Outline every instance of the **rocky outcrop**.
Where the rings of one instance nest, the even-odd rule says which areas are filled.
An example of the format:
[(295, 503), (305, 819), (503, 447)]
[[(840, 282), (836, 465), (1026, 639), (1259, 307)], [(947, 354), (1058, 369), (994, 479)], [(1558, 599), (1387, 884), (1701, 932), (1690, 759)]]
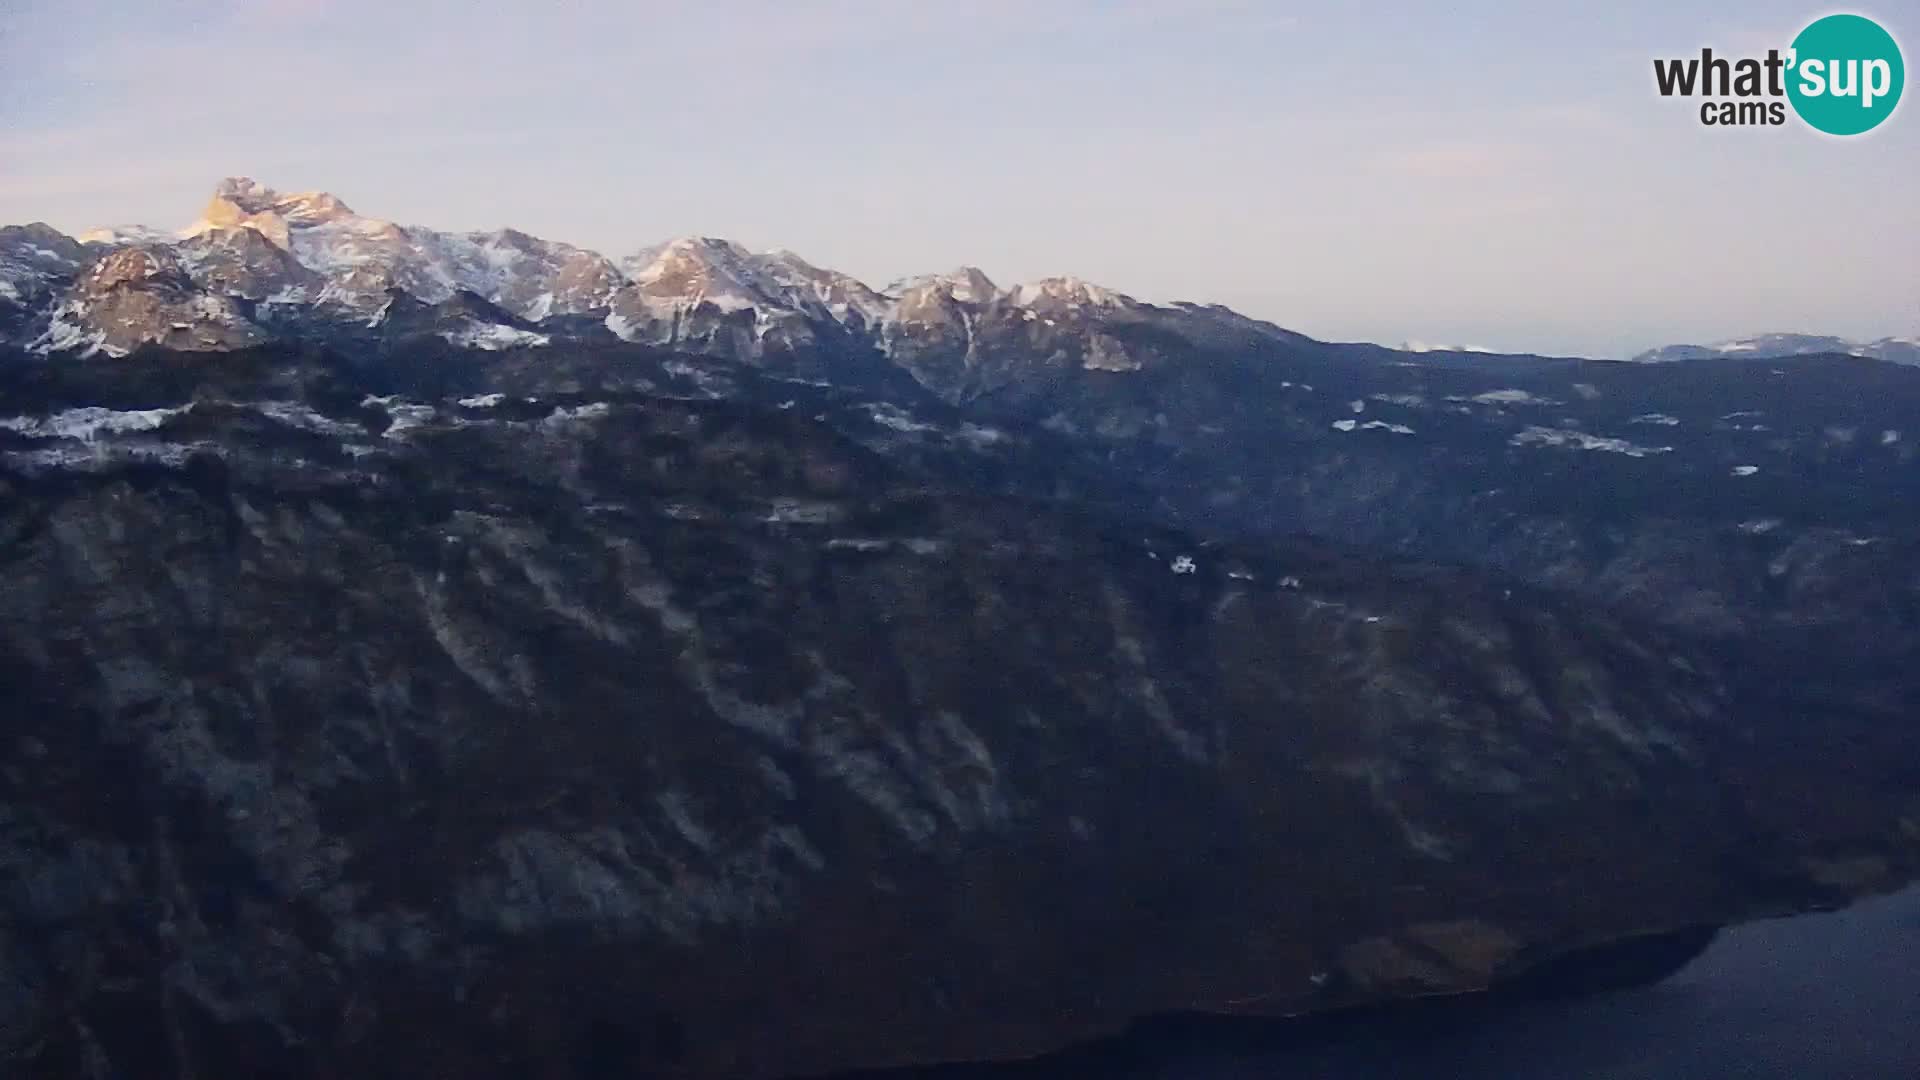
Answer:
[(194, 351), (236, 349), (266, 341), (269, 336), (249, 319), (242, 304), (231, 297), (197, 288), (172, 250), (166, 247), (135, 245), (115, 249), (92, 264), (56, 307), (38, 341), (46, 349), (124, 356), (144, 344)]
[(325, 278), (301, 265), (292, 255), (257, 229), (244, 227), (207, 229), (183, 241), (173, 248), (174, 256), (193, 283), (214, 293), (275, 306), (307, 305), (319, 301), (326, 289)]
[(26, 339), (40, 332), (42, 323), (56, 296), (74, 281), (91, 257), (86, 248), (43, 222), (26, 225), (0, 226), (0, 344)]
[(722, 358), (763, 363), (796, 354), (811, 355), (856, 346), (881, 318), (888, 300), (852, 278), (813, 266), (789, 252), (757, 254), (729, 241), (687, 236), (641, 253), (623, 263), (630, 280), (613, 296), (604, 325), (623, 340), (677, 348)]
[(553, 316), (605, 313), (615, 292), (626, 282), (612, 262), (594, 252), (534, 237), (511, 228), (488, 233), (442, 234), (438, 243), (449, 265), (448, 276), (463, 289), (471, 291), (525, 319), (538, 322)]
[(1250, 341), (1271, 345), (1296, 340), (1295, 335), (1221, 309), (1186, 305), (1162, 308), (1074, 278), (1051, 278), (1001, 291), (978, 270), (969, 268), (956, 273), (902, 282), (878, 334), (877, 348), (927, 388), (947, 401), (966, 404), (991, 401), (999, 408), (1043, 399), (1110, 376), (1180, 366), (1194, 350), (1228, 342), (1243, 346)]
[[(426, 303), (441, 303), (466, 290), (529, 320), (604, 310), (614, 291), (625, 281), (610, 261), (594, 253), (506, 228), (492, 232), (450, 233), (401, 225), (357, 213), (326, 191), (284, 194), (245, 177), (222, 181), (199, 222), (185, 230), (190, 241), (207, 236), (257, 236), (279, 254), (262, 252), (258, 261), (273, 264), (288, 258), (321, 283), (290, 302), (339, 305), (348, 319), (380, 307), (388, 290), (398, 288)], [(204, 288), (231, 292), (221, 280), (195, 275)]]

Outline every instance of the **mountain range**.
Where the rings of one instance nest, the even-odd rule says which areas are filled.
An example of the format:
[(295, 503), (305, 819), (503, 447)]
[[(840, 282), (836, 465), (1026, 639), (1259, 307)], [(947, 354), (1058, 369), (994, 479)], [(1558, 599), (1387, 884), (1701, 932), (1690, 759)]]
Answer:
[(1065, 277), (1004, 289), (975, 269), (872, 288), (789, 255), (684, 239), (619, 260), (513, 233), (448, 234), (361, 217), (336, 199), (231, 180), (180, 234), (126, 226), (74, 239), (37, 224), (0, 231), (0, 698), (14, 705), (0, 766), (0, 1067), (19, 1076), (781, 1077), (1044, 1053), (1165, 1012), (1279, 1016), (1483, 989), (1651, 937), (1846, 901), (1920, 877), (1920, 434), (1920, 370), (1836, 350), (1751, 361), (1770, 344), (1643, 364), (1325, 343), (1214, 306), (1150, 304)]
[(94, 230), (80, 243), (39, 224), (0, 231), (0, 327), (31, 352), (124, 355), (138, 348), (232, 349), (272, 341), (368, 342), (396, 337), (388, 322), (396, 303), (420, 310), (397, 335), (423, 333), (479, 349), (544, 346), (556, 335), (577, 341), (620, 340), (740, 359), (805, 353), (850, 340), (874, 345), (946, 392), (965, 395), (989, 389), (1011, 350), (1094, 369), (1132, 369), (1153, 362), (1154, 350), (1129, 331), (1140, 329), (1198, 337), (1232, 334), (1293, 335), (1221, 309), (1187, 305), (1160, 307), (1066, 276), (1003, 288), (974, 268), (894, 282), (883, 291), (784, 251), (755, 253), (726, 240), (686, 236), (614, 261), (596, 253), (514, 231), (450, 233), (366, 217), (326, 192), (283, 194), (247, 178), (230, 178), (219, 185), (198, 221), (174, 233), (137, 225)]
[(1786, 356), (1831, 354), (1861, 357), (1909, 365), (1920, 365), (1920, 337), (1891, 337), (1869, 342), (1860, 342), (1836, 337), (1789, 333), (1769, 333), (1746, 338), (1729, 340), (1707, 345), (1670, 345), (1644, 352), (1633, 358), (1639, 362), (1673, 362), (1713, 357), (1739, 357), (1765, 359)]
[[(985, 392), (1008, 350), (1095, 369), (1130, 369), (1154, 362), (1136, 328), (1191, 339), (1250, 334), (1286, 341), (1300, 336), (1212, 305), (1151, 305), (1073, 277), (1058, 277), (1002, 288), (975, 267), (905, 279), (878, 289), (785, 251), (754, 252), (727, 240), (686, 236), (616, 259), (514, 230), (452, 233), (361, 215), (329, 192), (282, 193), (249, 178), (222, 180), (196, 222), (175, 231), (135, 224), (96, 228), (72, 239), (43, 224), (0, 228), (0, 334), (31, 351), (124, 354), (145, 345), (195, 349), (237, 348), (272, 340), (366, 341), (393, 337), (381, 331), (395, 299), (427, 308), (431, 316), (401, 333), (429, 332), (456, 344), (483, 349), (545, 345), (556, 335), (576, 340), (616, 339), (736, 358), (805, 351), (842, 337), (870, 343), (949, 395)], [(1707, 346), (1673, 345), (1647, 351), (1634, 359), (1653, 362), (1731, 355), (1755, 357), (1833, 353), (1920, 364), (1916, 338), (1890, 338), (1868, 343), (1797, 334), (1771, 334)], [(1488, 349), (1408, 342), (1403, 352), (1489, 355)]]

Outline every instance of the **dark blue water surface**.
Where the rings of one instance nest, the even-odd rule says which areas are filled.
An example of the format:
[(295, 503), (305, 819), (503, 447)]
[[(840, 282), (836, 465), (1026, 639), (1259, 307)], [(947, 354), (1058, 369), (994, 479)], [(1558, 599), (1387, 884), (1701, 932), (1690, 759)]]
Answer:
[(1920, 1080), (1920, 889), (1837, 912), (1753, 924), (1728, 931), (1680, 973), (1656, 985), (1594, 998), (1514, 1005), (1455, 1025), (1357, 1028), (1318, 1046), (1215, 1054), (1193, 1046), (1191, 1058), (1170, 1058), (1153, 1075), (1182, 1080), (1236, 1080), (1272, 1077), (1598, 1078), (1636, 1080), (1728, 1077), (1803, 1080), (1832, 1077)]
[(1832, 913), (1758, 923), (1728, 931), (1682, 972), (1656, 985), (1594, 998), (1515, 1005), (1453, 1026), (1397, 1032), (1391, 1027), (1356, 1031), (1322, 1045), (1262, 1054), (1210, 1054), (1195, 1046), (1191, 1058), (1170, 1060), (1154, 1075), (1183, 1080), (1234, 1080), (1271, 1077), (1599, 1078), (1637, 1080), (1731, 1077), (1777, 1080), (1848, 1078), (1920, 1079), (1920, 889)]
[(1294, 1078), (1448, 1080), (1920, 1080), (1920, 887), (1838, 911), (1756, 923), (1727, 930), (1681, 971), (1656, 984), (1595, 996), (1549, 1000), (1443, 1003), (1375, 1014), (1279, 1024), (1201, 1023), (1137, 1033), (1089, 1052), (1028, 1065), (931, 1070), (925, 1074), (971, 1080), (1034, 1080), (1070, 1077), (1141, 1080), (1290, 1080)]

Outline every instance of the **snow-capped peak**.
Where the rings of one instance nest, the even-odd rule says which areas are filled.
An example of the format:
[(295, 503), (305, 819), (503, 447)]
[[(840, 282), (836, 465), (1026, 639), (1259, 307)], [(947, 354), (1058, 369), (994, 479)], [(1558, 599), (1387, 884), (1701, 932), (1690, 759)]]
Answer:
[(339, 224), (362, 234), (388, 234), (400, 231), (393, 223), (364, 218), (354, 213), (344, 202), (329, 193), (316, 190), (285, 195), (248, 177), (230, 177), (218, 184), (199, 221), (183, 230), (181, 235), (188, 238), (219, 229), (252, 229), (285, 250), (294, 250), (294, 231)]
[(1417, 340), (1409, 340), (1398, 346), (1401, 351), (1418, 354), (1433, 353), (1492, 353), (1496, 350), (1476, 345), (1459, 345), (1435, 344)]
[(276, 213), (290, 220), (310, 223), (354, 215), (353, 211), (334, 195), (323, 191), (310, 191), (284, 194), (249, 177), (230, 177), (217, 184), (213, 197), (213, 202), (231, 204), (245, 214)]
[(278, 197), (277, 192), (249, 176), (230, 176), (220, 181), (215, 187), (215, 197), (228, 199), (237, 202), (249, 201), (270, 202)]
[(662, 284), (670, 287), (683, 282), (705, 281), (716, 277), (731, 280), (742, 285), (751, 275), (746, 266), (753, 256), (743, 246), (728, 240), (709, 237), (684, 236), (645, 250), (626, 260), (624, 267), (635, 284), (643, 286)]
[(1122, 293), (1069, 276), (1059, 276), (1019, 285), (1012, 290), (1011, 297), (1015, 304), (1024, 307), (1049, 306), (1086, 307), (1136, 307), (1138, 302)]
[(187, 240), (234, 230), (254, 231), (291, 255), (301, 266), (326, 280), (313, 299), (365, 314), (384, 303), (389, 289), (398, 288), (428, 303), (438, 303), (465, 289), (535, 321), (553, 315), (603, 310), (624, 280), (612, 263), (595, 253), (510, 230), (459, 234), (409, 227), (357, 213), (335, 195), (321, 190), (286, 194), (246, 176), (221, 181), (200, 220), (181, 233)]
[(80, 243), (114, 246), (167, 243), (177, 238), (177, 233), (149, 226), (136, 224), (120, 224), (122, 225), (101, 226), (81, 232), (74, 238)]
[(885, 289), (888, 295), (899, 297), (922, 290), (940, 293), (958, 302), (970, 304), (985, 304), (999, 296), (1001, 290), (982, 270), (971, 266), (964, 266), (945, 273), (911, 277), (893, 282)]
[(769, 282), (777, 286), (788, 301), (798, 307), (816, 305), (836, 321), (847, 323), (856, 315), (863, 324), (872, 325), (883, 319), (890, 302), (885, 296), (850, 275), (816, 266), (795, 253), (784, 249), (776, 249), (754, 257), (752, 264)]
[(765, 317), (790, 313), (845, 324), (872, 325), (882, 318), (889, 302), (883, 295), (850, 276), (815, 266), (791, 251), (780, 249), (757, 253), (734, 241), (689, 235), (641, 251), (621, 262), (631, 282), (630, 291), (641, 305), (661, 312), (669, 308), (692, 309), (706, 303), (724, 312), (753, 309)]
[(769, 289), (752, 264), (753, 257), (747, 249), (730, 241), (707, 237), (682, 237), (636, 254), (623, 262), (633, 290), (652, 304), (699, 306), (705, 302), (725, 312), (778, 305), (775, 290)]

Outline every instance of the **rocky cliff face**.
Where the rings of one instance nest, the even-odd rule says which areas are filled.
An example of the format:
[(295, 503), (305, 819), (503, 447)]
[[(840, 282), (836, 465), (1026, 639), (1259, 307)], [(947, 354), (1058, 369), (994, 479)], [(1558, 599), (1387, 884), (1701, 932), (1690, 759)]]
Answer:
[(0, 431), (1, 697), (16, 704), (0, 781), (0, 1052), (19, 1075), (782, 1076), (869, 1065), (1035, 1054), (1167, 1010), (1273, 1014), (1477, 986), (1581, 943), (1851, 895), (1912, 874), (1920, 846), (1914, 736), (1845, 702), (1774, 704), (1751, 692), (1734, 654), (1553, 595), (1456, 571), (1356, 557), (1301, 540), (1242, 545), (1152, 524), (1125, 491), (1099, 492), (1055, 431), (985, 426), (933, 400), (902, 403), (629, 348), (565, 358), (536, 349), (456, 366), (429, 354), (365, 364), (275, 351), (13, 366)]
[(33, 224), (0, 226), (0, 343), (25, 340), (40, 333), (43, 328), (37, 326), (62, 290), (69, 286), (92, 257), (87, 248), (42, 222)]
[[(240, 348), (267, 340), (268, 335), (248, 317), (243, 303), (231, 296), (198, 288), (173, 250), (165, 246), (139, 245), (116, 249), (94, 262), (79, 278), (52, 313), (42, 340), (57, 349), (77, 349), (120, 357), (145, 344), (198, 351)], [(219, 260), (209, 260), (219, 275)]]

